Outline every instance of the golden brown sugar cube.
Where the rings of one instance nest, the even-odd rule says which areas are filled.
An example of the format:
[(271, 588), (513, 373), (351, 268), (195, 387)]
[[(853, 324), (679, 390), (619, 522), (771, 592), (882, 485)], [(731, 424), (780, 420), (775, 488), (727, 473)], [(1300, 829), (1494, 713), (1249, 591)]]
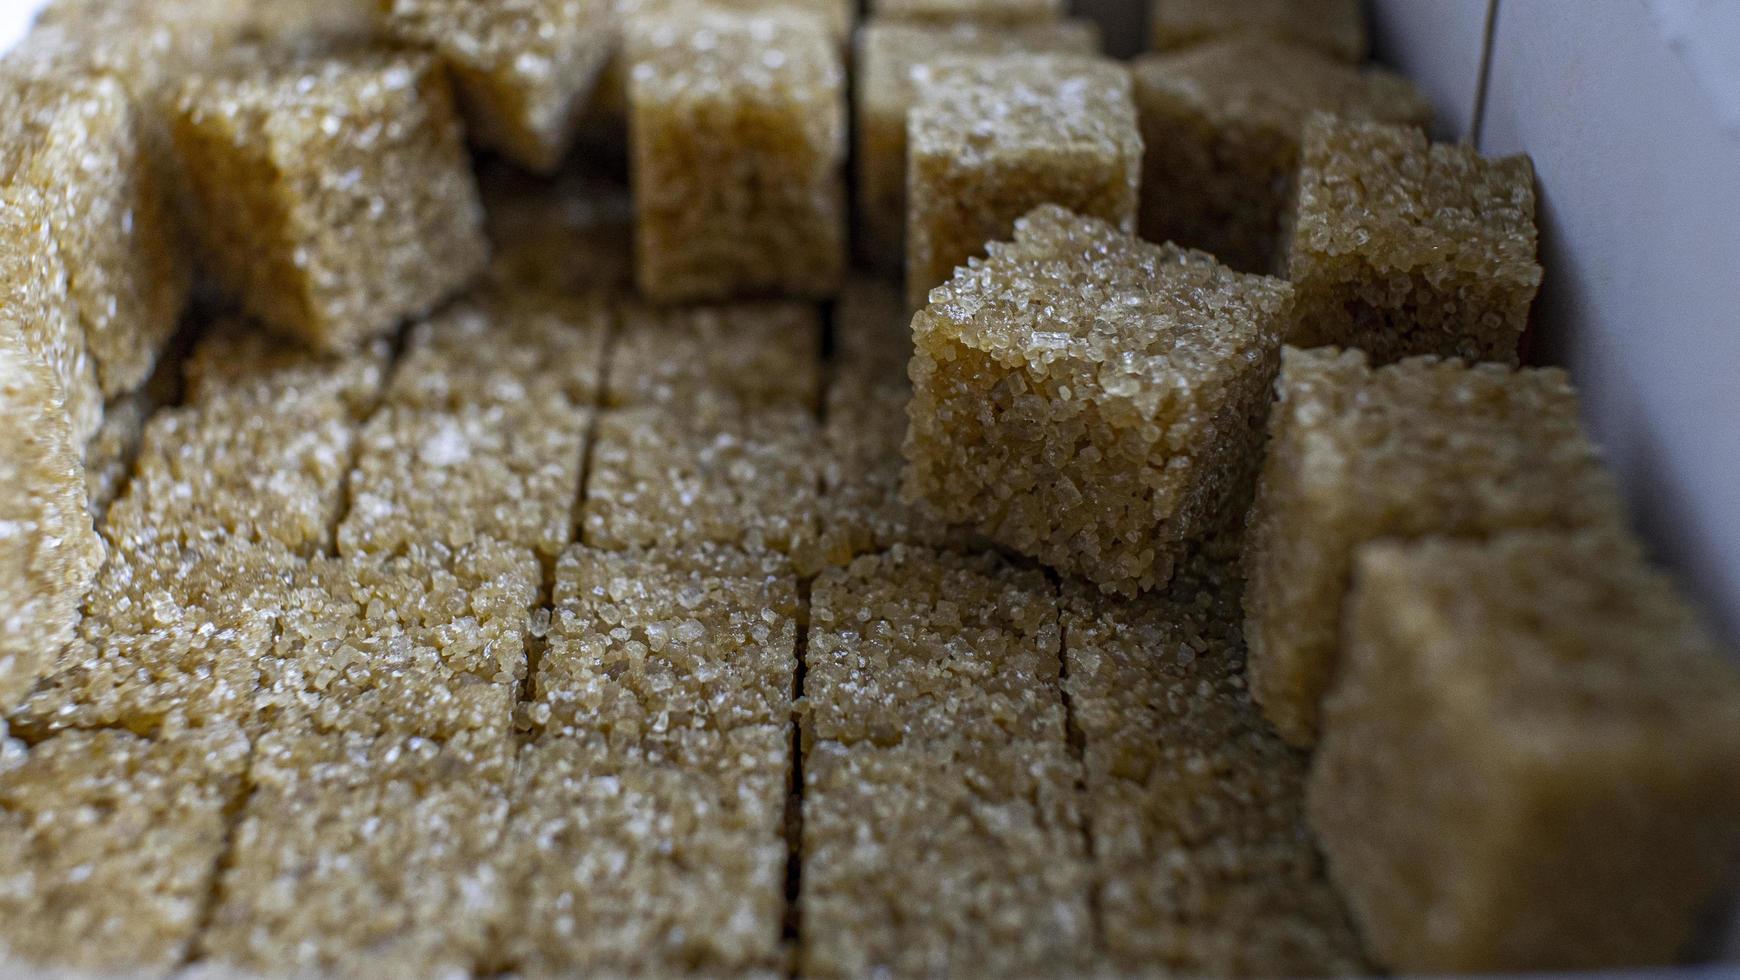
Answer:
[(857, 34), (855, 111), (858, 253), (884, 273), (898, 274), (903, 271), (906, 210), (907, 120), (931, 61), (951, 55), (1038, 53), (1094, 54), (1099, 50), (1100, 36), (1095, 26), (1083, 20), (1008, 26), (975, 22), (916, 23), (878, 19), (867, 22)]
[(106, 515), (105, 532), (113, 546), (141, 551), (162, 542), (184, 543), (238, 541), (273, 543), (303, 557), (329, 548), (344, 505), (344, 482), (357, 440), (354, 421), (338, 399), (289, 400), (276, 405), (236, 395), (156, 413), (147, 425), (127, 490)]
[(737, 304), (662, 308), (631, 303), (622, 308), (622, 324), (613, 346), (605, 399), (610, 406), (664, 405), (675, 408), (691, 402), (815, 408), (820, 401), (822, 322), (816, 306), (795, 302), (750, 302)]
[(66, 732), (25, 749), (11, 742), (0, 759), (0, 859), (5, 860), (7, 888), (0, 890), (0, 939), (16, 975), (39, 976), (38, 970), (77, 971), (79, 975), (147, 975), (176, 969), (194, 941), (213, 872), (226, 844), (227, 815), (240, 798), (249, 755), (249, 741), (233, 728), (218, 728), (151, 742), (121, 731)]
[(598, 974), (732, 975), (782, 972), (781, 923), (785, 910), (787, 849), (783, 828), (789, 786), (790, 726), (784, 724), (738, 733), (730, 763), (674, 766), (606, 751), (588, 743), (564, 738), (545, 739), (521, 749), (502, 852), (511, 898), (498, 952), (527, 976)]
[(1017, 223), (1014, 241), (992, 243), (989, 257), (961, 270), (912, 321), (915, 345), (905, 492), (945, 521), (971, 523), (996, 543), (1128, 595), (1163, 585), (1188, 542), (1205, 531), (1255, 470), (1282, 336), (1289, 322), (1291, 287), (1277, 279), (1232, 272), (1203, 253), (1143, 242), (1104, 222), (1046, 205)]
[(0, 170), (10, 182), (25, 182), (43, 193), (89, 353), (105, 396), (115, 397), (141, 386), (151, 373), (159, 352), (176, 329), (191, 287), (192, 271), (172, 208), (170, 181), (160, 158), (152, 153), (144, 120), (119, 82), (104, 76), (0, 81), (0, 133)]
[(1087, 861), (1075, 790), (1080, 771), (1070, 750), (1059, 678), (1059, 633), (1055, 590), (1038, 570), (1016, 570), (993, 556), (963, 558), (901, 547), (822, 574), (814, 583), (805, 688), (800, 969), (809, 976), (972, 973), (1023, 975), (1079, 972), (1092, 945)]
[(12, 729), (34, 739), (66, 729), (122, 728), (147, 736), (224, 723), (244, 723), (253, 716), (262, 660), (269, 654), (276, 626), (302, 564), (279, 547), (232, 542), (184, 546), (161, 542), (147, 549), (116, 548), (99, 574), (72, 641), (59, 652), (46, 676), (10, 716)]
[(1359, 0), (1150, 0), (1150, 27), (1153, 50), (1162, 51), (1181, 48), (1228, 36), (1254, 36), (1313, 48), (1344, 61), (1357, 63), (1365, 60), (1368, 47), (1367, 29)]
[(685, 728), (717, 739), (746, 726), (787, 726), (795, 687), (798, 590), (793, 574), (734, 575), (668, 561), (656, 552), (605, 552), (579, 545), (564, 554), (557, 570), (554, 614), (548, 642), (530, 686), (531, 721), (540, 733), (568, 736), (595, 736), (610, 746), (639, 746)]
[(1145, 150), (1140, 225), (1143, 237), (1203, 249), (1238, 270), (1267, 273), (1284, 264), (1288, 245), (1281, 232), (1298, 166), (1304, 122), (1313, 112), (1424, 128), (1431, 120), (1431, 106), (1406, 79), (1377, 67), (1358, 69), (1312, 50), (1260, 38), (1229, 38), (1180, 51), (1140, 58), (1131, 66)]
[(294, 42), (299, 39), (308, 38), (372, 41), (384, 32), (379, 0), (241, 0), (247, 10), (248, 40), (270, 43)]
[(280, 621), (271, 657), (263, 663), (260, 702), (265, 722), (280, 731), (292, 726), (322, 732), (405, 735), (444, 739), (475, 733), (506, 738), (512, 723), (512, 706), (526, 672), (526, 646), (542, 573), (533, 552), (489, 540), (452, 550), (430, 547), (396, 558), (317, 558), (297, 578)]
[(1111, 598), (1082, 583), (1069, 583), (1064, 590), (1065, 681), (1073, 723), (1082, 740), (1086, 820), (1094, 846), (1095, 888), (1108, 968), (1121, 972), (1157, 970), (1180, 976), (1292, 976), (1351, 975), (1368, 972), (1350, 919), (1320, 866), (1304, 813), (1306, 760), (1271, 731), (1245, 688), (1237, 542), (1215, 541), (1183, 566), (1165, 591), (1137, 600)]
[(379, 405), (392, 351), (387, 340), (376, 340), (354, 353), (333, 355), (314, 352), (296, 342), (265, 331), (256, 323), (237, 319), (213, 324), (181, 365), (185, 383), (182, 400), (188, 405), (229, 404), (238, 412), (245, 404), (280, 409), (291, 407), (344, 414), (358, 423), (372, 415)]
[(576, 407), (558, 395), (544, 395), (533, 401), (475, 404), (449, 410), (388, 405), (358, 435), (357, 460), (349, 479), (350, 510), (336, 531), (338, 552), (348, 556), (401, 554), (432, 543), (456, 548), (480, 541), (495, 540), (531, 549), (551, 559), (573, 540), (592, 410)]
[(1008, 238), (1017, 219), (1036, 207), (1052, 203), (1110, 223), (1127, 233), (1134, 234), (1143, 151), (1127, 68), (1109, 60), (1069, 55), (952, 57), (933, 62), (908, 117), (906, 279), (908, 306), (922, 308), (930, 292), (973, 258), (983, 256), (988, 243)]
[(346, 350), (390, 331), (402, 318), (423, 313), (464, 286), (488, 259), (480, 205), (445, 76), (428, 57), (368, 51), (323, 57), (268, 58), (266, 68), (191, 79), (178, 93), (174, 126), (176, 144), (190, 171), (197, 203), (197, 224), (212, 273), (232, 300), (271, 326), (320, 349)]
[(599, 75), (617, 43), (616, 22), (608, 0), (381, 0), (387, 33), (399, 42), (435, 51), (454, 76), (471, 139), (535, 170), (552, 171), (562, 162)]
[(1298, 292), (1298, 322), (1288, 342), (1304, 347), (1332, 345), (1365, 349), (1380, 363), (1418, 354), (1513, 363), (1543, 274), (1538, 261), (1533, 167), (1526, 156), (1486, 158), (1463, 144), (1431, 144), (1418, 129), (1316, 116), (1306, 125), (1286, 269)]
[(971, 22), (998, 25), (1014, 25), (1055, 21), (1063, 18), (1067, 6), (1064, 0), (869, 0), (868, 11), (875, 18), (886, 21), (904, 21), (948, 24)]
[(0, 314), (0, 528), (0, 650), (0, 711), (9, 710), (20, 701), (71, 637), (87, 593), (104, 559), (104, 549), (91, 524), (79, 446), (72, 441), (57, 378), (48, 365), (25, 349), (14, 322)]
[(504, 899), (495, 860), (506, 815), (512, 763), (512, 743), (502, 739), (439, 743), (419, 738), (372, 738), (285, 731), (261, 737), (249, 774), (254, 789), (234, 834), (232, 851), (221, 874), (210, 924), (200, 939), (199, 958), (215, 965), (273, 974), (424, 977), (469, 975), (491, 949), (488, 927)]
[(554, 404), (562, 399), (577, 407), (593, 405), (602, 386), (606, 342), (611, 330), (612, 311), (602, 299), (565, 294), (530, 285), (486, 291), (455, 303), (411, 329), (386, 397), (392, 404), (438, 410), (529, 402)]
[(19, 352), (45, 364), (53, 374), (55, 395), (77, 454), (99, 428), (103, 411), (102, 393), (69, 286), (66, 268), (57, 244), (50, 209), (44, 196), (34, 188), (0, 186), (0, 281), (0, 328), (18, 344)]
[(842, 169), (846, 158), (845, 76), (840, 47), (822, 19), (801, 10), (779, 9), (741, 13), (702, 8), (632, 18), (626, 42), (630, 65), (629, 113), (636, 222), (636, 280), (643, 295), (657, 302), (724, 300), (758, 293), (827, 298), (837, 290), (844, 266), (846, 212)]
[(1740, 849), (1740, 674), (1671, 581), (1638, 559), (1636, 545), (1596, 532), (1519, 532), (1479, 541), (1384, 542), (1362, 549), (1348, 609), (1342, 668), (1324, 710), (1324, 734), (1312, 767), (1309, 802), (1334, 878), (1347, 896), (1376, 959), (1395, 971), (1417, 974), (1618, 968), (1679, 963), (1707, 904)]
[(593, 547), (609, 550), (713, 544), (791, 556), (803, 553), (816, 542), (820, 436), (809, 412), (779, 408), (748, 411), (739, 417), (698, 418), (661, 408), (605, 411), (597, 424), (581, 519), (583, 541)]
[(1244, 563), (1249, 579), (1245, 599), (1252, 693), (1281, 734), (1295, 745), (1309, 746), (1316, 738), (1319, 702), (1334, 674), (1341, 633), (1341, 610), (1359, 545), (1377, 539), (1441, 535), (1479, 537), (1510, 529), (1623, 526), (1624, 516), (1613, 481), (1580, 424), (1577, 395), (1563, 371), (1416, 358), (1373, 370), (1362, 351), (1286, 349), (1269, 426), (1268, 449), (1250, 516)]
[[(6, 59), (7, 70), (31, 77), (78, 75), (107, 76), (118, 78), (158, 132), (153, 138), (161, 137), (163, 101), (179, 78), (210, 67), (222, 55), (254, 34), (256, 4), (231, 0), (55, 0), (44, 7), (33, 28)], [(262, 0), (283, 5), (287, 0)]]

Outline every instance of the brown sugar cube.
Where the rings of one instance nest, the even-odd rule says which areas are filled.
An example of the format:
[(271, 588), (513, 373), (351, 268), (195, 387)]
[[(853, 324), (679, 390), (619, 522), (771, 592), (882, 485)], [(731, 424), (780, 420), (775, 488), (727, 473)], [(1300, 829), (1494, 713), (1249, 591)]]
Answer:
[(908, 117), (907, 301), (910, 308), (922, 308), (930, 291), (972, 258), (984, 256), (987, 243), (1008, 238), (1017, 219), (1036, 207), (1052, 203), (1111, 223), (1134, 234), (1143, 151), (1127, 68), (1109, 60), (1065, 55), (952, 57), (934, 62)]
[(906, 212), (907, 117), (932, 60), (951, 55), (1038, 53), (1094, 54), (1100, 46), (1098, 29), (1084, 21), (1002, 26), (967, 21), (929, 24), (879, 20), (868, 21), (857, 34), (857, 77), (855, 99), (858, 253), (881, 271), (897, 275), (903, 271)]
[(239, 396), (158, 412), (148, 423), (126, 493), (109, 509), (104, 530), (113, 546), (143, 551), (163, 542), (267, 541), (302, 556), (329, 549), (344, 503), (344, 478), (350, 467), (356, 436), (354, 421), (336, 400), (270, 405)]
[(599, 75), (618, 41), (610, 0), (381, 0), (387, 33), (401, 42), (435, 51), (454, 76), (471, 138), (536, 171), (552, 171), (562, 162)]
[(412, 327), (386, 397), (392, 404), (433, 409), (564, 400), (576, 407), (593, 405), (603, 385), (606, 341), (611, 331), (611, 310), (601, 299), (567, 295), (538, 288), (485, 292), (458, 302)]
[(1279, 401), (1269, 420), (1269, 443), (1246, 540), (1246, 626), (1253, 696), (1283, 736), (1297, 746), (1315, 741), (1319, 702), (1334, 673), (1341, 629), (1341, 609), (1359, 545), (1371, 540), (1442, 535), (1478, 537), (1509, 529), (1623, 526), (1624, 517), (1613, 482), (1579, 423), (1577, 397), (1564, 372), (1417, 358), (1373, 370), (1360, 351), (1286, 349), (1278, 389)]
[(511, 811), (501, 851), (511, 895), (498, 952), (526, 975), (625, 974), (778, 975), (784, 968), (780, 937), (785, 901), (787, 850), (783, 827), (788, 792), (791, 742), (788, 724), (733, 731), (722, 755), (668, 757), (607, 750), (590, 741), (546, 738), (521, 750)]
[(1153, 50), (1161, 51), (1191, 46), (1205, 41), (1232, 35), (1256, 36), (1313, 48), (1347, 62), (1360, 62), (1366, 59), (1368, 43), (1365, 21), (1359, 0), (1150, 0), (1150, 27)]
[(840, 49), (823, 20), (803, 11), (780, 9), (741, 14), (702, 8), (632, 18), (629, 28), (631, 161), (636, 209), (637, 284), (644, 295), (657, 302), (724, 300), (757, 293), (826, 298), (837, 291), (844, 263), (846, 217), (842, 168), (846, 157), (845, 76)]
[(907, 21), (949, 24), (964, 22), (973, 22), (997, 25), (1014, 25), (1055, 21), (1063, 17), (1066, 11), (1066, 0), (869, 0), (869, 11), (873, 17), (887, 21)]
[(384, 33), (379, 0), (241, 0), (247, 12), (248, 39), (267, 43), (293, 41), (303, 38), (374, 40)]
[(1089, 873), (1075, 790), (1079, 771), (1069, 748), (1060, 676), (1056, 591), (1038, 570), (1016, 570), (991, 555), (966, 558), (899, 547), (824, 573), (814, 581), (805, 686), (800, 969), (807, 975), (990, 973), (1002, 976), (1081, 971), (1093, 938), (1088, 902)]
[(1083, 747), (1085, 810), (1094, 853), (1097, 904), (1110, 970), (1196, 976), (1292, 976), (1353, 975), (1368, 972), (1353, 925), (1322, 870), (1304, 814), (1305, 759), (1272, 733), (1245, 688), (1237, 542), (1215, 541), (1185, 564), (1165, 591), (1135, 601), (1107, 597), (1083, 583), (1065, 585), (1063, 621), (1067, 661), (1064, 684)]
[(481, 209), (444, 75), (426, 57), (384, 52), (361, 52), (322, 57), (267, 58), (267, 67), (248, 73), (219, 73), (187, 82), (178, 93), (174, 123), (176, 144), (191, 174), (208, 262), (221, 285), (247, 312), (317, 348), (343, 350), (390, 331), (402, 318), (424, 312), (462, 287), (487, 261)]
[(1281, 280), (1232, 272), (1203, 253), (1140, 241), (1103, 222), (1047, 205), (1017, 223), (1014, 242), (992, 243), (989, 258), (962, 269), (912, 321), (915, 345), (905, 490), (943, 521), (970, 522), (995, 542), (1114, 591), (1130, 594), (1163, 585), (1188, 542), (1205, 531), (1254, 472), (1260, 457), (1262, 426), (1291, 302), (1290, 287)]
[(610, 406), (666, 405), (674, 407), (696, 401), (757, 407), (784, 406), (814, 409), (820, 400), (822, 327), (817, 307), (797, 302), (753, 302), (728, 305), (660, 308), (631, 303), (622, 309), (622, 327), (613, 348), (605, 399)]
[(280, 621), (271, 657), (263, 663), (260, 699), (265, 723), (280, 731), (293, 727), (331, 733), (417, 736), (444, 740), (475, 733), (501, 738), (508, 736), (519, 685), (526, 675), (526, 646), (542, 572), (531, 551), (488, 540), (453, 550), (433, 546), (397, 558), (315, 559), (298, 578)]
[(1304, 122), (1313, 112), (1420, 127), (1430, 124), (1431, 106), (1406, 79), (1379, 68), (1357, 69), (1313, 50), (1248, 36), (1215, 41), (1179, 52), (1141, 57), (1131, 67), (1145, 148), (1140, 225), (1143, 237), (1203, 249), (1238, 270), (1268, 273), (1283, 265), (1288, 244), (1282, 237), (1282, 226), (1298, 167)]
[(122, 728), (148, 736), (225, 723), (244, 723), (253, 716), (262, 660), (269, 654), (277, 623), (302, 564), (279, 547), (234, 542), (190, 544), (154, 543), (148, 548), (116, 548), (99, 574), (72, 641), (60, 650), (46, 676), (9, 717), (12, 729), (34, 739), (67, 729)]
[(1533, 168), (1527, 156), (1488, 159), (1462, 144), (1432, 144), (1416, 129), (1316, 116), (1306, 126), (1286, 271), (1298, 290), (1298, 321), (1289, 342), (1303, 347), (1330, 345), (1362, 348), (1380, 363), (1426, 354), (1513, 364), (1543, 272), (1538, 262)]
[(605, 552), (582, 546), (565, 553), (557, 569), (554, 616), (549, 641), (531, 683), (531, 722), (546, 735), (596, 739), (611, 747), (637, 747), (682, 731), (714, 741), (745, 727), (768, 726), (786, 730), (795, 686), (798, 591), (793, 574), (734, 575), (668, 561), (658, 552)]
[(46, 364), (54, 377), (54, 399), (60, 403), (71, 445), (78, 456), (100, 425), (104, 399), (69, 288), (66, 267), (56, 242), (51, 212), (43, 195), (32, 187), (0, 186), (0, 291), (0, 326), (22, 354)]
[(228, 320), (212, 325), (182, 364), (185, 386), (182, 401), (191, 406), (234, 403), (236, 411), (247, 405), (277, 408), (294, 407), (344, 415), (359, 422), (373, 414), (380, 402), (392, 348), (386, 340), (374, 341), (355, 353), (333, 355), (313, 352), (298, 343), (263, 331), (257, 324), (242, 320)]
[(735, 546), (746, 551), (798, 555), (813, 547), (817, 536), (819, 433), (810, 413), (787, 408), (749, 411), (738, 418), (698, 419), (663, 409), (628, 409), (605, 412), (598, 421), (581, 520), (583, 540), (592, 547), (610, 550), (714, 544)]
[(233, 728), (218, 728), (151, 742), (121, 731), (66, 732), (25, 749), (10, 742), (0, 763), (0, 859), (5, 861), (7, 887), (0, 891), (0, 934), (12, 976), (38, 976), (55, 969), (90, 975), (165, 973), (179, 966), (195, 937), (213, 872), (226, 843), (227, 815), (240, 798), (249, 754), (249, 741)]
[(100, 76), (0, 81), (0, 172), (8, 182), (29, 184), (42, 192), (89, 354), (104, 394), (112, 398), (141, 386), (151, 373), (158, 354), (176, 328), (191, 287), (191, 268), (172, 209), (170, 178), (151, 149), (145, 123), (119, 81)]
[(507, 811), (513, 747), (505, 739), (437, 742), (415, 738), (374, 738), (289, 731), (269, 733), (260, 739), (250, 771), (253, 791), (235, 831), (232, 852), (221, 874), (210, 925), (200, 938), (200, 958), (217, 966), (271, 974), (426, 977), (469, 975), (491, 948), (487, 924), (500, 914), (501, 880), (494, 864)]
[(87, 510), (84, 477), (78, 446), (72, 442), (58, 380), (47, 364), (24, 349), (18, 329), (8, 314), (0, 312), (0, 528), (0, 626), (0, 712), (18, 703), (73, 634), (86, 595), (105, 557)]
[(474, 404), (448, 411), (391, 405), (376, 415), (359, 434), (356, 463), (349, 480), (350, 509), (337, 531), (337, 547), (345, 555), (403, 553), (431, 543), (457, 548), (478, 541), (495, 540), (534, 550), (551, 559), (573, 540), (591, 412), (552, 394), (533, 401)]
[(1599, 532), (1516, 532), (1489, 540), (1374, 544), (1362, 550), (1348, 612), (1342, 668), (1324, 709), (1324, 735), (1313, 764), (1309, 801), (1335, 879), (1348, 897), (1376, 958), (1399, 973), (1434, 973), (1578, 970), (1676, 964), (1740, 846), (1740, 675), (1672, 583), (1638, 559), (1636, 545)]

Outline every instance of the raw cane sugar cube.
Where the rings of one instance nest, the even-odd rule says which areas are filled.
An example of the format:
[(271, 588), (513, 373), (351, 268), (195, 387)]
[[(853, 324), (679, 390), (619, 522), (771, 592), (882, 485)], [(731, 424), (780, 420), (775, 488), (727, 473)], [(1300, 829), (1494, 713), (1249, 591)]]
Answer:
[(1145, 150), (1140, 224), (1143, 237), (1203, 249), (1238, 270), (1269, 273), (1284, 263), (1287, 247), (1282, 228), (1298, 166), (1304, 122), (1313, 112), (1424, 128), (1431, 120), (1431, 106), (1406, 79), (1379, 68), (1356, 68), (1309, 49), (1258, 38), (1231, 38), (1172, 53), (1146, 56), (1133, 63), (1132, 70)]
[(179, 90), (173, 123), (176, 143), (191, 176), (207, 263), (226, 293), (248, 313), (318, 349), (345, 350), (388, 332), (403, 318), (424, 312), (463, 287), (488, 259), (480, 205), (445, 77), (426, 56), (364, 51), (316, 57), (268, 58), (266, 68), (194, 78)]
[(1361, 351), (1287, 349), (1277, 387), (1278, 401), (1270, 416), (1268, 446), (1246, 537), (1246, 624), (1252, 693), (1278, 731), (1293, 744), (1306, 747), (1315, 741), (1319, 703), (1333, 676), (1341, 637), (1341, 610), (1359, 545), (1374, 539), (1441, 535), (1479, 537), (1510, 529), (1624, 526), (1617, 489), (1578, 420), (1578, 397), (1563, 371), (1416, 358), (1373, 370)]
[(1517, 532), (1489, 540), (1374, 544), (1362, 550), (1349, 607), (1342, 668), (1324, 710), (1324, 734), (1313, 764), (1308, 800), (1335, 879), (1349, 899), (1376, 959), (1400, 973), (1445, 973), (1622, 968), (1679, 963), (1707, 902), (1740, 852), (1740, 674), (1672, 583), (1636, 557), (1636, 545), (1595, 532)]
[(608, 406), (677, 405), (699, 402), (757, 407), (788, 406), (814, 409), (820, 401), (822, 322), (816, 306), (795, 302), (750, 302), (735, 304), (661, 308), (632, 303), (622, 308), (622, 324), (613, 346), (605, 399)]
[(537, 171), (551, 172), (562, 162), (599, 75), (617, 44), (617, 25), (608, 0), (382, 0), (386, 32), (400, 42), (434, 51), (452, 72), (465, 115), (469, 135), (476, 143), (498, 150), (518, 163)]
[(1227, 36), (1255, 36), (1313, 48), (1347, 62), (1364, 62), (1369, 42), (1359, 0), (1150, 0), (1150, 30), (1153, 49), (1159, 51), (1182, 48)]
[(961, 270), (912, 321), (915, 345), (905, 492), (944, 521), (969, 522), (997, 543), (1114, 591), (1131, 594), (1163, 585), (1188, 542), (1206, 530), (1256, 469), (1282, 334), (1290, 321), (1291, 288), (1281, 280), (1232, 272), (1203, 253), (1139, 241), (1107, 223), (1047, 205), (1017, 223), (1014, 242), (993, 243), (988, 258)]
[(72, 636), (83, 602), (105, 557), (86, 507), (84, 472), (80, 464), (80, 447), (72, 442), (58, 383), (50, 366), (26, 351), (11, 321), (0, 318), (0, 529), (0, 637), (0, 712), (17, 704)]
[(104, 531), (116, 548), (143, 550), (162, 542), (266, 541), (303, 556), (329, 549), (344, 504), (344, 483), (356, 441), (356, 424), (337, 398), (273, 404), (242, 397), (225, 397), (157, 413), (147, 426), (127, 491), (109, 510)]
[(967, 22), (997, 25), (1013, 25), (1057, 21), (1067, 12), (1065, 0), (869, 0), (869, 10), (872, 16), (882, 20), (949, 24)]
[(1298, 323), (1288, 342), (1305, 347), (1331, 345), (1362, 348), (1379, 362), (1426, 354), (1513, 364), (1543, 272), (1537, 261), (1534, 174), (1527, 156), (1488, 159), (1462, 144), (1431, 144), (1418, 129), (1315, 116), (1305, 131), (1286, 269), (1298, 292)]
[(1088, 867), (1076, 793), (1079, 770), (1071, 752), (1061, 691), (1056, 591), (1038, 569), (1018, 570), (991, 556), (964, 558), (900, 547), (824, 573), (814, 582), (805, 687), (800, 970), (816, 976), (977, 972), (1023, 975), (1081, 972), (1092, 940)]
[(466, 736), (506, 737), (511, 730), (514, 700), (526, 672), (531, 610), (539, 595), (541, 569), (531, 551), (492, 541), (452, 550), (432, 546), (399, 558), (315, 558), (298, 578), (281, 617), (271, 657), (263, 662), (260, 701), (264, 722), (275, 729), (447, 739)]
[(116, 548), (98, 576), (72, 641), (61, 650), (48, 673), (9, 717), (12, 730), (34, 739), (68, 729), (122, 728), (149, 737), (223, 723), (243, 724), (253, 715), (262, 659), (269, 653), (277, 623), (302, 564), (280, 548), (239, 542)]
[(69, 287), (66, 269), (54, 235), (50, 209), (43, 196), (33, 188), (0, 186), (0, 289), (0, 328), (16, 344), (17, 352), (43, 362), (53, 373), (55, 396), (68, 427), (70, 440), (77, 454), (101, 424), (103, 396)]
[(215, 966), (270, 974), (423, 977), (468, 975), (492, 949), (487, 924), (498, 916), (503, 894), (496, 859), (507, 810), (513, 746), (505, 739), (439, 742), (416, 738), (366, 737), (287, 731), (261, 737), (249, 774), (254, 789), (235, 830), (232, 851), (221, 873), (210, 924), (200, 938), (199, 957)]
[(597, 298), (569, 295), (531, 286), (492, 290), (458, 302), (412, 327), (386, 397), (395, 405), (454, 410), (475, 406), (565, 400), (575, 407), (593, 405), (603, 385), (606, 341), (611, 331), (612, 314), (608, 304)]
[(1269, 728), (1245, 687), (1237, 543), (1216, 539), (1183, 566), (1165, 591), (1135, 600), (1108, 597), (1077, 581), (1064, 585), (1065, 680), (1073, 724), (1081, 736), (1087, 825), (1094, 847), (1096, 896), (1109, 970), (1120, 973), (1156, 970), (1183, 976), (1322, 976), (1368, 974), (1351, 921), (1321, 867), (1305, 817), (1306, 758), (1285, 745)]
[(105, 76), (74, 76), (65, 78), (0, 80), (0, 180), (31, 185), (42, 193), (90, 357), (105, 396), (115, 397), (140, 387), (150, 375), (160, 350), (176, 329), (191, 287), (192, 274), (171, 200), (171, 178), (151, 149), (145, 121), (119, 82)]
[(1094, 54), (1101, 40), (1096, 27), (1084, 21), (998, 26), (969, 21), (928, 24), (877, 19), (864, 24), (857, 36), (855, 115), (857, 147), (856, 169), (858, 254), (884, 272), (898, 274), (903, 271), (906, 211), (907, 117), (932, 60), (951, 55), (1038, 53)]
[(371, 416), (380, 402), (391, 354), (390, 344), (384, 340), (374, 341), (355, 353), (335, 355), (316, 353), (297, 343), (267, 332), (252, 322), (230, 319), (212, 325), (181, 366), (185, 382), (182, 401), (191, 406), (231, 403), (236, 411), (247, 405), (273, 408), (304, 407), (323, 412), (337, 412), (359, 422)]
[(794, 575), (737, 576), (668, 564), (653, 552), (604, 552), (580, 545), (565, 553), (557, 569), (554, 620), (530, 690), (532, 723), (543, 735), (594, 739), (613, 748), (638, 748), (686, 731), (697, 737), (721, 742), (739, 729), (763, 726), (787, 729), (795, 688), (798, 593)]
[(582, 538), (589, 546), (609, 550), (715, 544), (790, 556), (804, 553), (816, 541), (819, 434), (813, 417), (806, 411), (774, 407), (725, 418), (694, 418), (662, 408), (612, 410), (601, 415), (595, 437), (581, 520)]
[(6, 888), (0, 890), (0, 939), (15, 975), (44, 975), (37, 971), (56, 969), (91, 975), (166, 973), (179, 966), (194, 940), (215, 867), (225, 847), (228, 814), (240, 799), (249, 755), (249, 741), (236, 729), (225, 727), (151, 742), (121, 731), (66, 732), (25, 749), (11, 742), (0, 759), (0, 859), (4, 860)]
[(784, 724), (736, 733), (732, 755), (722, 760), (684, 759), (679, 766), (638, 755), (609, 752), (587, 741), (544, 739), (521, 750), (502, 853), (510, 896), (499, 952), (526, 975), (629, 974), (773, 975), (785, 970), (780, 928), (786, 905), (787, 848), (783, 826), (790, 781), (790, 726)]
[(400, 554), (431, 543), (458, 548), (479, 541), (496, 540), (535, 550), (551, 559), (572, 540), (592, 411), (548, 394), (533, 401), (486, 403), (445, 410), (390, 405), (375, 416), (359, 433), (356, 462), (349, 479), (350, 511), (338, 528), (337, 546), (342, 555)]
[(1070, 55), (953, 57), (934, 62), (908, 118), (906, 281), (908, 307), (922, 308), (931, 289), (947, 281), (955, 269), (984, 254), (987, 243), (1008, 238), (1016, 220), (1036, 207), (1052, 203), (1110, 223), (1134, 234), (1143, 151), (1127, 68), (1108, 60)]
[(657, 302), (724, 300), (757, 293), (824, 298), (837, 291), (844, 264), (846, 215), (842, 167), (846, 158), (845, 77), (840, 48), (821, 19), (805, 12), (779, 9), (740, 14), (704, 8), (633, 18), (629, 24), (631, 165), (636, 211), (636, 277), (641, 293)]

